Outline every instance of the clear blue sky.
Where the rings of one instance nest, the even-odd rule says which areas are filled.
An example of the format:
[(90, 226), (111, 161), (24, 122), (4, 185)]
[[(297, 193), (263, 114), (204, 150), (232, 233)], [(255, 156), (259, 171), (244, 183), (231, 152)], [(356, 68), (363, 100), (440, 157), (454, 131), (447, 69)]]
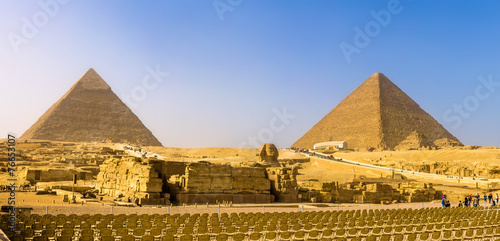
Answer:
[[(373, 73), (382, 72), (466, 145), (499, 145), (500, 137), (500, 47), (500, 4), (496, 1), (301, 1), (280, 0), (274, 1), (245, 0), (195, 1), (104, 1), (48, 0), (34, 1), (0, 0), (0, 100), (3, 106), (0, 121), (0, 133), (12, 132), (21, 135), (89, 68), (94, 68), (108, 83), (117, 95), (125, 96), (145, 89), (142, 81), (148, 75), (147, 66), (170, 74), (157, 85), (149, 78), (147, 95), (135, 100), (132, 109), (165, 146), (190, 147), (251, 147), (249, 136), (259, 143), (270, 140), (281, 148), (290, 146), (344, 98)], [(284, 110), (294, 118), (279, 119), (276, 113)], [(352, 54), (344, 54), (340, 46), (351, 46)], [(479, 75), (490, 82), (487, 87), (478, 79)], [(460, 112), (452, 107), (459, 104), (467, 107)]]

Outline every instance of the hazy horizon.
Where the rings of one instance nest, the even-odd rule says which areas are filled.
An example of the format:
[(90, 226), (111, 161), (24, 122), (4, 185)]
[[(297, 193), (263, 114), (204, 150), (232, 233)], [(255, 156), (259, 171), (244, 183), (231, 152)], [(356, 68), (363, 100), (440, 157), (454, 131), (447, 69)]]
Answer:
[(499, 146), (500, 120), (500, 74), (498, 69), (500, 50), (497, 46), (500, 3), (492, 1), (471, 2), (389, 1), (364, 2), (358, 1), (308, 2), (300, 1), (276, 1), (271, 3), (262, 1), (157, 1), (139, 5), (133, 1), (66, 1), (47, 0), (24, 2), (0, 0), (0, 34), (4, 36), (0, 41), (0, 85), (3, 91), (1, 101), (8, 104), (0, 121), (0, 133), (15, 133), (19, 137), (91, 67), (99, 74), (152, 132), (164, 146), (181, 147), (254, 147), (265, 142), (273, 142), (280, 148), (289, 147), (364, 81), (375, 72), (381, 72), (386, 76), (465, 145)]

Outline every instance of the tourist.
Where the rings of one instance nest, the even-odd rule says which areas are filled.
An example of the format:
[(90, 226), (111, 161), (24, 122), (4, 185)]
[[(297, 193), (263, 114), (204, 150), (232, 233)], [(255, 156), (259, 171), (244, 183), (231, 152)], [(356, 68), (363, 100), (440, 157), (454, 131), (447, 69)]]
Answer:
[(487, 196), (488, 195), (484, 194), (484, 199), (485, 205), (486, 207)]
[(488, 196), (489, 203), (491, 203), (493, 198), (493, 196), (491, 192)]
[(493, 199), (492, 204), (491, 206), (494, 207), (496, 206), (495, 199), (494, 201)]
[(469, 206), (469, 200), (466, 196), (464, 200), (464, 206), (467, 207)]
[(449, 201), (450, 200), (446, 200), (445, 207), (450, 207), (451, 205)]
[(462, 207), (463, 206), (462, 201), (459, 201), (458, 207)]
[(496, 197), (496, 202), (498, 205), (499, 200), (499, 196), (497, 192)]
[(442, 198), (442, 207), (445, 207), (446, 203), (446, 195), (443, 195)]

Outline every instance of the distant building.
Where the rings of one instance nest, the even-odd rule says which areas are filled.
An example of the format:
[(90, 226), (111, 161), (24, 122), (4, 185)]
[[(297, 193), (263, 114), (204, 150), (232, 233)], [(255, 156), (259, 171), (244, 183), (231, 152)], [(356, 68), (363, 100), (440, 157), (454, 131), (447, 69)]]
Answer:
[(340, 149), (348, 149), (348, 145), (347, 142), (343, 141), (332, 141), (328, 142), (323, 142), (314, 144), (314, 149), (326, 149), (329, 147), (334, 147)]

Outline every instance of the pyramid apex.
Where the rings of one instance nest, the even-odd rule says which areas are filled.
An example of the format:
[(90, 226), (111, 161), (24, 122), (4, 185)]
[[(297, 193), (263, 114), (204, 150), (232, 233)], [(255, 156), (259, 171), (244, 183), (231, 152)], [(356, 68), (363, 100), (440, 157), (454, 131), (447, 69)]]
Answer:
[(369, 77), (372, 78), (387, 78), (384, 74), (380, 72), (377, 72), (373, 74)]
[(109, 85), (102, 78), (93, 68), (89, 68), (81, 78), (74, 84), (73, 89), (78, 88), (78, 89), (91, 90), (106, 90), (111, 89)]

